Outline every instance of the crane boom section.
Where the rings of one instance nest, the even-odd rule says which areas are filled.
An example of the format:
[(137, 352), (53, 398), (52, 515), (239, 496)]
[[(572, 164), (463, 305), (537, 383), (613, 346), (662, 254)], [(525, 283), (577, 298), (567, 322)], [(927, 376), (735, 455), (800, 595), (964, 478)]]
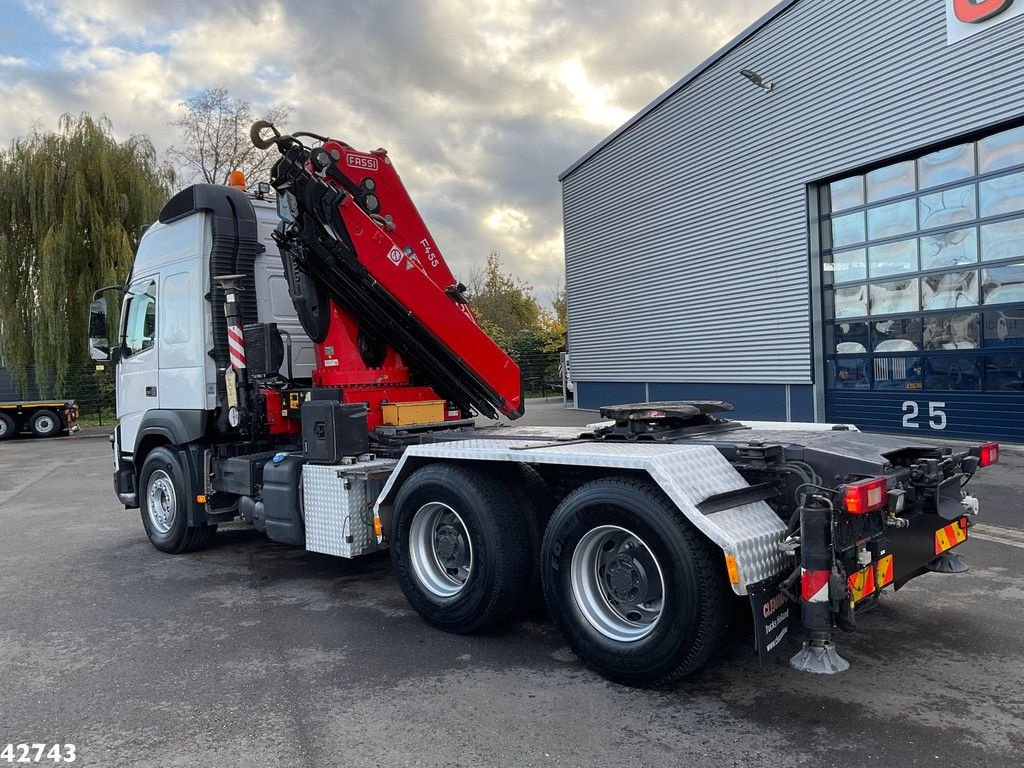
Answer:
[(292, 137), (279, 137), (277, 143), (282, 155), (273, 168), (271, 183), (278, 192), (282, 224), (275, 236), (281, 251), (297, 311), (314, 342), (323, 340), (330, 321), (326, 298), (335, 302), (372, 333), (395, 349), (413, 372), (449, 401), (492, 417), (499, 412), (513, 419), (522, 415), (524, 406), (519, 366), (482, 330), (463, 294), (465, 288), (456, 281), (384, 150), (358, 152), (342, 142), (327, 139), (318, 147), (308, 148)]

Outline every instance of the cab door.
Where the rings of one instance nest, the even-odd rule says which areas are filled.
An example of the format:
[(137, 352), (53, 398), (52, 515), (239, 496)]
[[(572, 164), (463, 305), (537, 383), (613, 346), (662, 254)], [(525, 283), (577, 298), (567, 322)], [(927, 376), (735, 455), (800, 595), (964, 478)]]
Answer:
[(158, 386), (159, 368), (159, 351), (157, 340), (158, 313), (157, 308), (157, 275), (134, 280), (130, 285), (122, 309), (122, 327), (120, 337), (120, 357), (118, 368), (116, 397), (122, 450), (128, 453), (133, 452), (140, 423), (146, 412), (160, 407)]

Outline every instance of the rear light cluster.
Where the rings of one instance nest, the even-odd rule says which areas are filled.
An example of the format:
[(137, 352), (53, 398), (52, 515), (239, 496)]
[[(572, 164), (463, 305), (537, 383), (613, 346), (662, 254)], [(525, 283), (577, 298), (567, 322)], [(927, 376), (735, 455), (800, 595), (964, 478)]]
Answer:
[(982, 445), (979, 451), (979, 467), (985, 467), (999, 462), (999, 444), (995, 443)]
[(849, 514), (860, 515), (885, 508), (888, 502), (887, 491), (887, 480), (883, 477), (879, 477), (861, 481), (844, 486), (843, 493), (844, 508)]

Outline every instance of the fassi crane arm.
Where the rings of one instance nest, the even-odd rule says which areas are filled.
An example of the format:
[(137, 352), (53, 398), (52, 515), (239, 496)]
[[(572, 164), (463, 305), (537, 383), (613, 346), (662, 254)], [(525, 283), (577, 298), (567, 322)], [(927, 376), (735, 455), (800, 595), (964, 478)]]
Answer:
[[(282, 223), (275, 233), (299, 319), (314, 342), (324, 341), (330, 321), (329, 297), (378, 338), (392, 346), (414, 372), (446, 398), (468, 412), (471, 408), (492, 418), (499, 412), (514, 419), (525, 412), (519, 366), (481, 329), (462, 294), (464, 289), (453, 277), (384, 150), (361, 154), (340, 141), (308, 134), (282, 136), (271, 124), (261, 121), (254, 124), (250, 134), (255, 146), (264, 150), (275, 144), (282, 155), (272, 169), (271, 183), (277, 192)], [(296, 137), (309, 136), (321, 144), (310, 149)]]

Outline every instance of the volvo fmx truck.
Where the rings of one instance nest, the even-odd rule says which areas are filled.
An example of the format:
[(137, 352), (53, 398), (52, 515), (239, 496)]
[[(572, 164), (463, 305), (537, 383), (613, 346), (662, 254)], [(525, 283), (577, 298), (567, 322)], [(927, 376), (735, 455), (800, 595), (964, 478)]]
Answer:
[[(881, 594), (924, 574), (966, 571), (954, 549), (965, 540), (979, 504), (964, 488), (974, 473), (998, 460), (999, 446), (951, 447), (935, 442), (865, 434), (845, 425), (742, 422), (728, 418), (730, 404), (714, 400), (610, 404), (587, 429), (473, 425), (476, 415), (516, 419), (524, 412), (518, 365), (486, 335), (384, 150), (359, 151), (340, 140), (308, 133), (282, 134), (268, 123), (257, 123), (250, 134), (257, 147), (279, 153), (269, 183), (250, 193), (237, 186), (194, 185), (171, 197), (144, 236), (124, 285), (94, 297), (91, 346), (95, 359), (112, 360), (116, 371), (118, 424), (112, 435), (116, 496), (127, 509), (139, 508), (145, 533), (157, 550), (181, 556), (210, 544), (219, 524), (242, 520), (279, 542), (348, 559), (388, 549), (395, 577), (413, 608), (438, 630), (467, 634), (508, 619), (541, 595), (564, 638), (584, 663), (611, 680), (634, 685), (665, 685), (700, 667), (723, 645), (738, 601), (750, 603), (757, 648), (763, 662), (788, 648), (793, 668), (831, 674), (849, 666), (832, 641), (835, 628), (850, 629)], [(120, 305), (118, 328), (106, 320), (113, 305)]]

